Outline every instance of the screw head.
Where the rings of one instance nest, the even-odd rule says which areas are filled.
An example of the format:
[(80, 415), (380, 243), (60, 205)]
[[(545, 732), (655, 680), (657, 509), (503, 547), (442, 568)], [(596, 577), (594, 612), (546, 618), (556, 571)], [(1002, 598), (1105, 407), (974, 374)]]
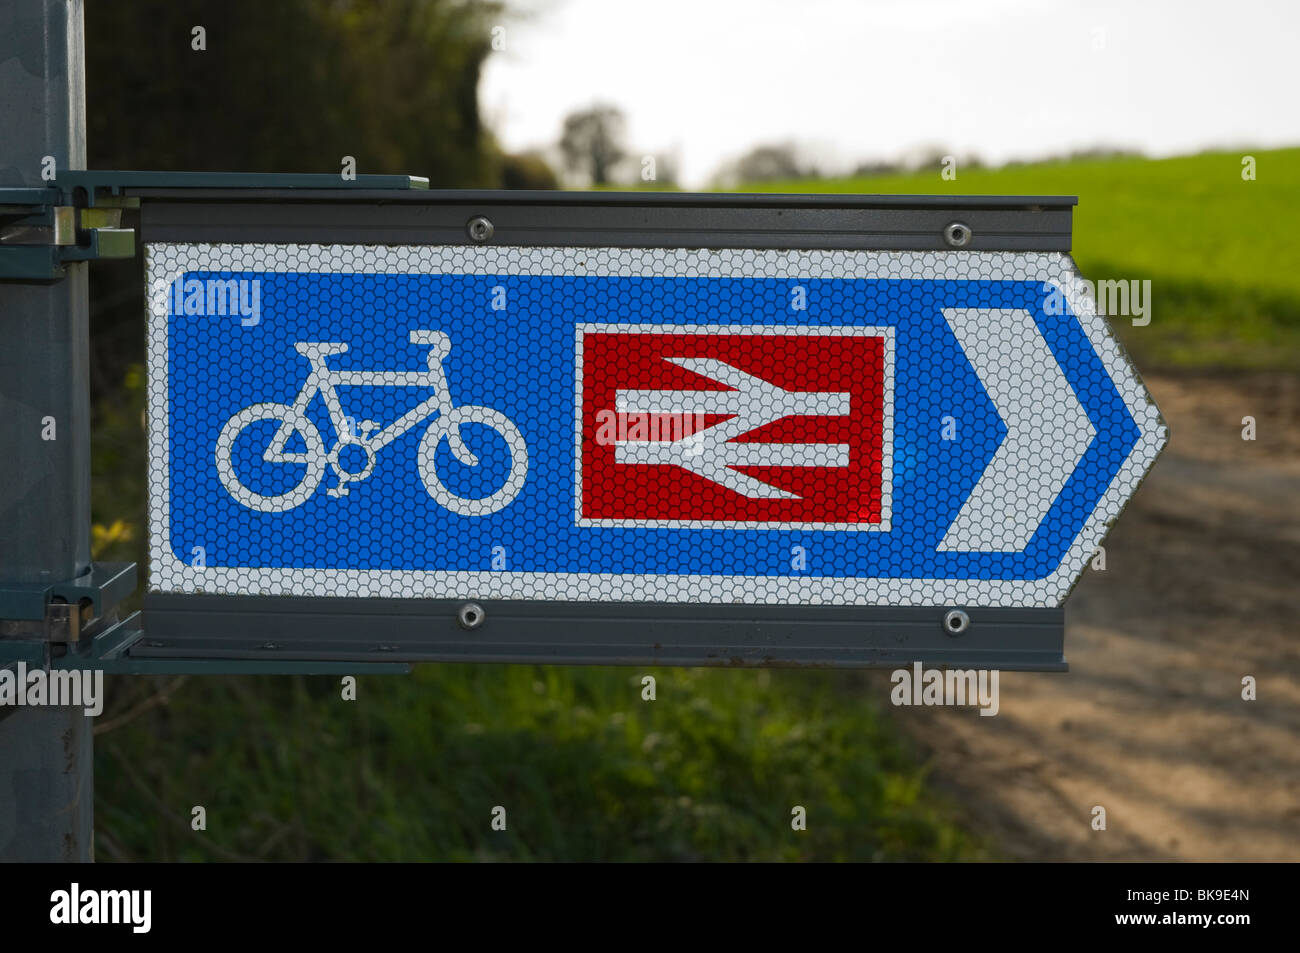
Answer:
[(972, 232), (969, 226), (961, 222), (952, 222), (946, 226), (943, 233), (945, 241), (950, 247), (958, 248), (967, 245), (971, 240)]
[(490, 239), (494, 233), (494, 225), (487, 217), (479, 215), (471, 218), (467, 224), (467, 233), (474, 242), (484, 242)]
[(943, 619), (943, 628), (949, 635), (958, 636), (962, 634), (969, 628), (971, 621), (967, 613), (958, 609), (947, 611)]
[(484, 610), (478, 603), (468, 602), (460, 606), (457, 617), (459, 625), (466, 630), (473, 630), (481, 626), (485, 620), (486, 615)]

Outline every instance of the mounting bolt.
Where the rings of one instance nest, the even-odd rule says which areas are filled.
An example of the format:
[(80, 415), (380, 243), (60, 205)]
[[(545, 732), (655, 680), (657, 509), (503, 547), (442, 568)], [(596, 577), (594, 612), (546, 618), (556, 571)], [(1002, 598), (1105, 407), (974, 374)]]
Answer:
[(962, 634), (969, 628), (971, 621), (967, 613), (958, 609), (947, 611), (942, 622), (944, 629), (949, 635), (958, 636)]
[(469, 237), (476, 242), (485, 242), (493, 236), (495, 228), (492, 222), (487, 217), (479, 215), (470, 219), (466, 226)]
[(972, 236), (972, 232), (969, 226), (961, 222), (952, 222), (946, 226), (943, 233), (945, 241), (950, 247), (959, 248), (968, 244)]
[(482, 625), (486, 615), (484, 610), (478, 603), (468, 602), (461, 605), (458, 611), (458, 621), (461, 627), (467, 630), (474, 630)]

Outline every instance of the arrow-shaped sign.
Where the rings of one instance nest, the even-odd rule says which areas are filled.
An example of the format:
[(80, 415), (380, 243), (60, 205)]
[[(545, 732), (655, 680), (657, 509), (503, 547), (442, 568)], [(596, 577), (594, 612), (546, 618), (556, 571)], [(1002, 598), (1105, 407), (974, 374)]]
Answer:
[(622, 414), (684, 414), (725, 416), (729, 418), (676, 441), (620, 441), (616, 447), (616, 462), (623, 464), (676, 465), (752, 499), (799, 499), (797, 495), (737, 471), (736, 467), (848, 467), (850, 446), (843, 444), (754, 442), (732, 443), (732, 439), (789, 416), (843, 416), (849, 413), (850, 393), (791, 392), (715, 358), (675, 357), (668, 360), (692, 372), (732, 388), (728, 391), (618, 390), (615, 410)]
[[(943, 624), (950, 611), (967, 612), (977, 653), (1006, 635), (1013, 662), (1041, 630), (1007, 630), (1008, 611), (1058, 610), (1168, 438), (1161, 416), (1065, 253), (1059, 251), (605, 248), (407, 246), (395, 242), (356, 246), (156, 244), (149, 248), (150, 279), (173, 283), (217, 272), (262, 283), (263, 321), (255, 335), (230, 320), (178, 320), (169, 297), (150, 316), (150, 445), (152, 586), (159, 592), (385, 597), (394, 593), (555, 603), (748, 605), (863, 611), (930, 610), (935, 637), (960, 643)], [(333, 434), (331, 401), (358, 416), (372, 407), (384, 433), (420, 420), (418, 440), (371, 441), (366, 491), (337, 497), (289, 450)], [(527, 337), (481, 321), (482, 282), (504, 274), (535, 310)], [(302, 362), (285, 360), (296, 341), (358, 341), (327, 378), (304, 380)], [(293, 508), (250, 516), (212, 462), (219, 443), (242, 487), (285, 497)], [(436, 327), (457, 345), (437, 376), (410, 331), (430, 327), (429, 300), (442, 301)], [(385, 533), (321, 534), (316, 527), (335, 518)], [(481, 540), (514, 539), (505, 573)], [(413, 388), (379, 398), (366, 390), (400, 378)], [(252, 421), (228, 446), (221, 438), (234, 419)], [(809, 309), (792, 316), (789, 296), (797, 286)], [(915, 613), (895, 632), (913, 646)], [(459, 439), (478, 457), (473, 467), (455, 452)], [(283, 447), (276, 438), (287, 421), (297, 436)], [(636, 611), (610, 608), (608, 618), (635, 619)], [(480, 501), (510, 501), (487, 512)], [(515, 468), (527, 452), (526, 480)], [(207, 565), (191, 564), (200, 545)]]

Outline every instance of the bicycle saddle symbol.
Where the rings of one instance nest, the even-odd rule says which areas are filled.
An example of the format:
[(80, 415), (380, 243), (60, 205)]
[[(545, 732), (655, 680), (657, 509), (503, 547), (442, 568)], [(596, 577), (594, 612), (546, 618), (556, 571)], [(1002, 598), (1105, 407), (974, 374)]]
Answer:
[[(499, 511), (513, 501), (522, 488), (528, 471), (528, 450), (518, 427), (499, 411), (484, 406), (453, 406), (442, 362), (452, 350), (449, 336), (438, 330), (411, 330), (410, 343), (428, 346), (427, 371), (338, 371), (325, 366), (327, 358), (349, 351), (347, 342), (299, 342), (294, 348), (311, 363), (310, 372), (293, 404), (259, 403), (240, 410), (223, 426), (214, 451), (219, 478), (230, 495), (243, 506), (262, 512), (283, 512), (304, 504), (320, 486), (329, 465), (337, 477), (337, 485), (326, 492), (335, 497), (347, 496), (351, 484), (362, 482), (374, 472), (376, 452), (409, 431), (431, 420), (418, 446), (417, 467), (423, 485), (438, 505), (463, 516), (482, 516)], [(484, 498), (463, 498), (450, 490), (436, 472), (435, 456), (444, 438), (456, 460), (469, 467), (480, 463), (461, 438), (461, 425), (468, 423), (483, 424), (496, 432), (508, 445), (512, 465), (503, 486)], [(276, 495), (262, 495), (241, 482), (234, 465), (234, 447), (241, 433), (262, 420), (281, 424), (261, 457), (264, 462), (305, 465), (305, 472), (292, 490)], [(432, 387), (433, 394), (386, 428), (371, 420), (355, 421), (344, 413), (336, 388), (368, 386)], [(320, 431), (305, 414), (318, 392), (322, 396), (338, 439), (327, 453)], [(365, 452), (365, 464), (360, 470), (349, 470), (340, 463), (340, 452), (351, 445)], [(306, 449), (292, 452), (285, 449), (297, 433)]]

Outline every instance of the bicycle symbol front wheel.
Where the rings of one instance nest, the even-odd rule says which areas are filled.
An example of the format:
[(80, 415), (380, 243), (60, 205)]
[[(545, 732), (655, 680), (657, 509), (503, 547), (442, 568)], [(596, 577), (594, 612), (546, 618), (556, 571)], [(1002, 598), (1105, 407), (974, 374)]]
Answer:
[[(499, 511), (512, 502), (522, 489), (528, 470), (527, 448), (520, 430), (509, 418), (494, 409), (480, 406), (462, 406), (443, 413), (427, 429), (420, 442), (417, 464), (422, 482), (433, 499), (448, 510), (462, 516), (483, 516)], [(451, 491), (442, 481), (436, 471), (435, 457), (439, 446), (444, 439), (448, 440), (456, 457), (467, 457), (472, 466), (478, 461), (465, 449), (460, 437), (460, 426), (466, 423), (480, 424), (492, 429), (505, 441), (509, 449), (511, 461), (510, 471), (502, 487), (490, 495), (479, 498), (462, 497)]]
[[(223, 428), (216, 442), (215, 459), (219, 477), (227, 492), (243, 506), (262, 512), (283, 512), (301, 505), (315, 492), (324, 477), (326, 457), (321, 434), (314, 424), (289, 404), (264, 403), (246, 407), (229, 420)], [(234, 446), (240, 434), (251, 425), (265, 420), (281, 424), (277, 434), (286, 426), (292, 429), (280, 446), (293, 439), (293, 432), (300, 433), (305, 444), (305, 453), (281, 453), (277, 462), (306, 465), (306, 470), (294, 487), (285, 493), (274, 495), (262, 495), (247, 487), (239, 478), (234, 462)]]

